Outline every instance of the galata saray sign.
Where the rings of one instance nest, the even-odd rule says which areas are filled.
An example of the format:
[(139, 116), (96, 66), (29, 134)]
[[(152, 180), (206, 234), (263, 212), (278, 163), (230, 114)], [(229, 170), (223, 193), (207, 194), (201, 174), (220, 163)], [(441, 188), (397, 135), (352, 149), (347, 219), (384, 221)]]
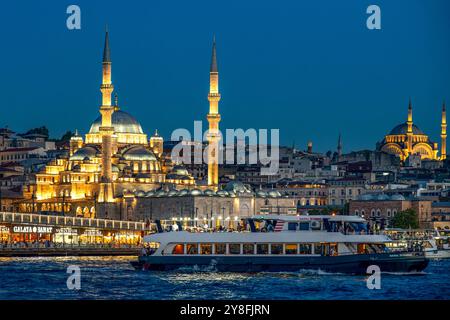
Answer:
[(47, 234), (53, 233), (53, 227), (43, 226), (13, 226), (12, 228), (12, 232), (17, 233), (49, 233)]

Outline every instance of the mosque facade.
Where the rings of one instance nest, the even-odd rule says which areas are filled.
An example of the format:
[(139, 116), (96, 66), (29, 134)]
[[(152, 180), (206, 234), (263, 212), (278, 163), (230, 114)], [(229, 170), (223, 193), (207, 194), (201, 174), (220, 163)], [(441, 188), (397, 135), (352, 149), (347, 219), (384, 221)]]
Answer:
[(409, 103), (407, 121), (394, 127), (389, 134), (385, 136), (383, 140), (377, 143), (377, 150), (386, 152), (398, 156), (401, 161), (405, 161), (410, 155), (418, 155), (423, 160), (446, 160), (446, 140), (447, 136), (446, 131), (446, 108), (444, 103), (442, 108), (441, 125), (441, 149), (439, 153), (438, 143), (432, 141), (417, 125), (413, 123), (413, 113), (411, 101)]

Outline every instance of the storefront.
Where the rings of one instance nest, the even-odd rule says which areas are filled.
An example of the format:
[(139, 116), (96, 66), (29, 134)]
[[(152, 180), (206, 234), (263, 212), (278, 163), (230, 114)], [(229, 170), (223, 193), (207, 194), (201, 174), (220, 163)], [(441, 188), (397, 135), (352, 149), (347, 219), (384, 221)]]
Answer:
[(78, 244), (79, 242), (79, 232), (77, 229), (68, 227), (63, 227), (65, 228), (55, 228), (55, 233), (53, 236), (53, 242), (57, 243), (70, 244)]
[(3, 242), (8, 241), (10, 233), (10, 228), (6, 226), (2, 225), (0, 225), (0, 242)]
[(26, 225), (14, 225), (10, 227), (9, 241), (14, 242), (32, 242), (37, 241), (41, 242), (48, 241), (52, 241), (52, 236), (54, 233), (54, 227), (50, 226)]
[(0, 242), (17, 243), (25, 242), (29, 243), (38, 242), (42, 243), (47, 242), (52, 242), (56, 244), (73, 245), (136, 245), (142, 243), (143, 231), (121, 230), (109, 230), (98, 228), (88, 228), (69, 226), (53, 226), (20, 224), (0, 225)]

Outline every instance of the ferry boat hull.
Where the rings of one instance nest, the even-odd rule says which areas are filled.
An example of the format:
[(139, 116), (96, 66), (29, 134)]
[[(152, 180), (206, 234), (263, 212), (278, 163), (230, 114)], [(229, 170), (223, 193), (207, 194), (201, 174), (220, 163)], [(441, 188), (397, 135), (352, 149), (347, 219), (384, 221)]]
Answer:
[(429, 260), (420, 252), (403, 253), (387, 253), (334, 256), (255, 256), (251, 257), (247, 256), (174, 256), (142, 256), (133, 264), (136, 269), (164, 271), (177, 270), (184, 270), (187, 268), (196, 268), (207, 271), (230, 272), (297, 272), (301, 270), (317, 270), (334, 273), (357, 274), (367, 274), (367, 268), (372, 265), (378, 266), (382, 272), (396, 272), (405, 273), (422, 271), (427, 267)]

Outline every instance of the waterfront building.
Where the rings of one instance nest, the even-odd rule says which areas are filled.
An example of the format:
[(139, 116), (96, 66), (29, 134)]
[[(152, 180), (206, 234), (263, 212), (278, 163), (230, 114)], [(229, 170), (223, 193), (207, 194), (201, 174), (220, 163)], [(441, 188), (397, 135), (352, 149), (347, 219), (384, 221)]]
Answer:
[(419, 223), (421, 228), (428, 228), (432, 227), (431, 221), (432, 213), (432, 201), (414, 197), (407, 198), (400, 194), (387, 195), (383, 193), (377, 194), (366, 194), (362, 195), (355, 200), (351, 200), (349, 203), (349, 213), (363, 216), (367, 219), (383, 227), (389, 226), (393, 217), (399, 212), (409, 209), (413, 209), (418, 214)]
[(438, 144), (432, 141), (418, 126), (413, 123), (413, 113), (411, 101), (409, 103), (407, 121), (394, 127), (389, 134), (385, 136), (383, 140), (377, 144), (377, 150), (386, 152), (398, 156), (401, 161), (405, 161), (410, 155), (419, 154), (421, 159), (440, 160), (446, 159), (446, 109), (444, 104), (442, 108), (441, 129), (441, 151), (439, 155)]
[(343, 206), (351, 200), (355, 200), (366, 191), (369, 181), (368, 179), (361, 177), (345, 177), (341, 178), (326, 180), (329, 187), (328, 204), (333, 206), (338, 205)]

